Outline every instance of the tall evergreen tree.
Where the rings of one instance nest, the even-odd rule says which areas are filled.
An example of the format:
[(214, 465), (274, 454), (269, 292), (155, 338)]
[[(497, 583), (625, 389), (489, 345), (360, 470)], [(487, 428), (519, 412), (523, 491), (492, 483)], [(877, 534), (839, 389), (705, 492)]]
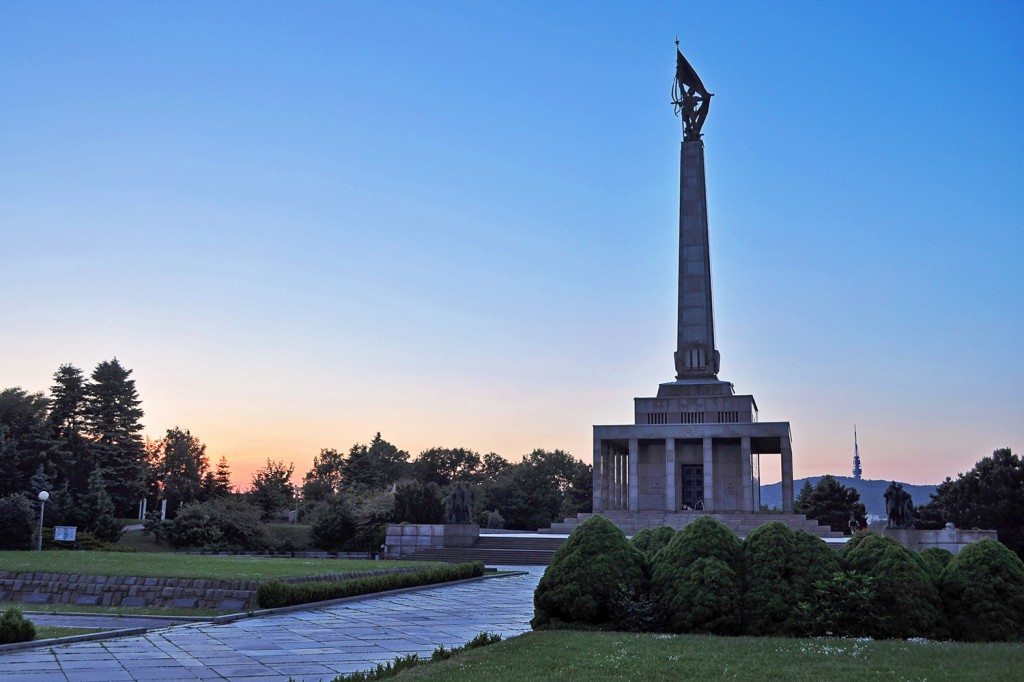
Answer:
[(89, 476), (87, 493), (81, 497), (79, 510), (81, 522), (85, 529), (94, 534), (97, 538), (110, 542), (115, 542), (120, 538), (121, 529), (115, 518), (115, 507), (107, 491), (109, 486), (101, 469), (97, 468)]
[(85, 493), (89, 474), (95, 466), (89, 441), (85, 434), (86, 409), (88, 392), (85, 376), (79, 368), (65, 363), (55, 372), (50, 390), (50, 421), (57, 444), (53, 465), (55, 470), (57, 484), (68, 481), (69, 489), (80, 495)]
[(116, 509), (126, 513), (133, 510), (137, 501), (145, 491), (147, 461), (141, 433), (143, 412), (131, 370), (124, 368), (116, 358), (98, 364), (91, 376), (93, 382), (88, 385), (86, 412), (85, 416), (89, 431), (95, 442), (96, 466), (104, 470), (109, 493)]
[(30, 394), (20, 388), (11, 388), (0, 391), (0, 497), (15, 493), (22, 494), (29, 488), (31, 478), (41, 464), (49, 463), (56, 443), (50, 435), (47, 411), (48, 403), (45, 397), (37, 393)]
[(397, 481), (407, 474), (409, 453), (382, 439), (381, 435), (378, 431), (369, 446), (360, 444), (353, 445), (342, 467), (342, 479), (346, 487), (367, 490), (379, 490)]
[(307, 506), (333, 498), (341, 491), (345, 458), (333, 448), (324, 448), (314, 458), (312, 467), (304, 476), (302, 487), (302, 501)]
[(230, 469), (226, 457), (222, 455), (218, 462), (214, 476), (214, 488), (216, 496), (224, 496), (232, 493), (232, 487), (230, 481)]
[(294, 463), (285, 466), (284, 461), (275, 461), (268, 459), (265, 467), (256, 471), (253, 476), (251, 489), (249, 495), (251, 502), (261, 509), (263, 521), (269, 520), (277, 513), (281, 511), (291, 509), (295, 499), (295, 488), (291, 481), (294, 470)]

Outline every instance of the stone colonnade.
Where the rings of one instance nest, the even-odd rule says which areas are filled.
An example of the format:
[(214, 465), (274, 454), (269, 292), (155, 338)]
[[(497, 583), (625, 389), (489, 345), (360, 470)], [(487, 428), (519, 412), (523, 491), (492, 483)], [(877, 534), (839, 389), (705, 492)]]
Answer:
[[(639, 464), (640, 438), (629, 437), (624, 448), (620, 441), (594, 439), (593, 506), (594, 512), (617, 510), (640, 511), (640, 487)], [(760, 494), (753, 489), (755, 482), (752, 470), (751, 436), (740, 436), (740, 470), (742, 485), (740, 499), (741, 509), (720, 509), (721, 504), (716, 506), (714, 436), (704, 436), (700, 441), (702, 445), (703, 485), (703, 511), (735, 511), (756, 512), (754, 505)], [(680, 512), (680, 502), (677, 498), (677, 472), (679, 468), (676, 456), (676, 438), (664, 438), (664, 503), (662, 511), (673, 513)], [(793, 513), (793, 483), (792, 450), (788, 438), (780, 438), (780, 445), (783, 513)]]

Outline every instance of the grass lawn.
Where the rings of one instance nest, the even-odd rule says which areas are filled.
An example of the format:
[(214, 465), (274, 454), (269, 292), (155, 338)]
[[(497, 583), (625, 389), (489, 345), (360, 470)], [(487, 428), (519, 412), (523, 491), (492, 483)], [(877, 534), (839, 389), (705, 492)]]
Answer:
[(36, 640), (70, 636), (98, 632), (101, 630), (94, 628), (82, 628), (49, 626), (36, 626)]
[(706, 636), (554, 631), (532, 633), (458, 655), (445, 662), (426, 664), (399, 674), (398, 680), (455, 681), (485, 679), (489, 682), (528, 680), (665, 680), (722, 678), (760, 680), (896, 680), (954, 679), (987, 680), (1019, 679), (1024, 667), (1024, 646), (1017, 644), (982, 644), (826, 639), (736, 638)]
[(168, 553), (131, 553), (88, 551), (51, 550), (42, 552), (28, 551), (0, 551), (0, 570), (54, 573), (69, 573), (90, 575), (228, 579), (253, 580), (383, 569), (402, 566), (427, 567), (427, 562), (382, 561), (362, 560), (269, 558), (226, 556), (208, 556)]

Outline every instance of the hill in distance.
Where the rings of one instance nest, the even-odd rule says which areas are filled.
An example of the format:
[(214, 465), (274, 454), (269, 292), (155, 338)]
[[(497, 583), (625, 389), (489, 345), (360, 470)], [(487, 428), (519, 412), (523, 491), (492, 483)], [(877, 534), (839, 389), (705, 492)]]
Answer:
[[(865, 479), (857, 480), (850, 476), (833, 476), (836, 480), (844, 486), (856, 489), (860, 495), (860, 499), (865, 505), (867, 514), (884, 518), (886, 514), (885, 507), (884, 493), (891, 480), (875, 480)], [(936, 491), (937, 485), (920, 485), (903, 483), (904, 490), (910, 494), (915, 507), (924, 505), (930, 501), (931, 495)], [(781, 483), (775, 483), (761, 486), (761, 503), (771, 508), (781, 508)], [(814, 476), (794, 480), (794, 497), (798, 495), (805, 482), (809, 481), (813, 487), (823, 476)]]

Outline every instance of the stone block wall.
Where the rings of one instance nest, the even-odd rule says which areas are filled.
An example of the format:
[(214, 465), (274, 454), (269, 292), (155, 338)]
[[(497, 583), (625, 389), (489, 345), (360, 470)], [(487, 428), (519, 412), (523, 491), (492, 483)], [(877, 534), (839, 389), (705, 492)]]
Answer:
[[(121, 576), (98, 576), (52, 573), (0, 571), (0, 601), (20, 602), (31, 605), (59, 604), (101, 606), (197, 608), (237, 612), (257, 609), (257, 589), (260, 581), (186, 578), (164, 578)], [(336, 582), (348, 579), (419, 570), (415, 567), (291, 577), (282, 580), (289, 583), (312, 582)]]
[(949, 528), (938, 530), (906, 529), (895, 529), (881, 528), (876, 531), (896, 540), (911, 550), (919, 551), (932, 547), (944, 549), (956, 554), (968, 545), (986, 538), (997, 540), (997, 530), (968, 530)]
[(387, 525), (385, 544), (386, 548), (385, 556), (390, 559), (407, 556), (423, 549), (434, 548), (471, 547), (476, 544), (479, 534), (479, 526), (475, 524), (391, 524)]
[(138, 607), (145, 606), (186, 608), (201, 608), (240, 611), (255, 607), (258, 581), (179, 578), (163, 578), (124, 576), (98, 576), (52, 573), (0, 571), (0, 601), (24, 602), (30, 604), (58, 604)]

